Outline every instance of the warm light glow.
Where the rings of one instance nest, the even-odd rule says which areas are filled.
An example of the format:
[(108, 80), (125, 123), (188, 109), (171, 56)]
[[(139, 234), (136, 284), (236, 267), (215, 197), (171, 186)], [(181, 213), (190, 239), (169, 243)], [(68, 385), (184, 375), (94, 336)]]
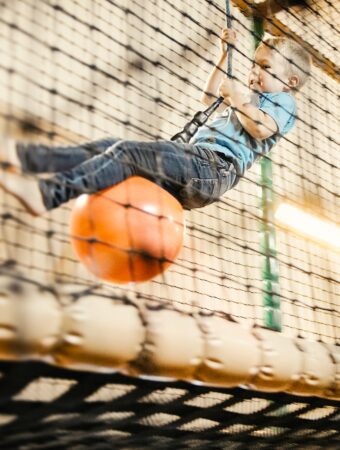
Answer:
[(340, 228), (335, 225), (335, 224), (322, 220), (291, 205), (283, 203), (278, 208), (275, 214), (276, 221), (308, 237), (315, 239), (328, 245), (334, 250), (340, 251)]

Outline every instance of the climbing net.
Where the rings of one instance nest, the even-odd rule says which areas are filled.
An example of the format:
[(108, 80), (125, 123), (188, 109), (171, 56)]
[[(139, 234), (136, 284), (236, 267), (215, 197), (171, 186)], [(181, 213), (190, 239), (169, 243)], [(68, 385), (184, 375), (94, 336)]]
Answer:
[[(260, 165), (256, 163), (242, 181), (218, 202), (202, 209), (186, 212), (186, 232), (183, 250), (173, 265), (165, 273), (147, 283), (119, 286), (103, 282), (89, 274), (71, 251), (68, 228), (72, 203), (34, 221), (9, 195), (0, 192), (1, 233), (0, 237), (1, 285), (0, 359), (20, 359), (22, 355), (39, 357), (68, 367), (117, 368), (123, 372), (200, 380), (225, 387), (243, 384), (262, 391), (275, 390), (329, 398), (310, 401), (310, 408), (326, 408), (327, 413), (314, 416), (310, 443), (321, 446), (320, 436), (336, 448), (338, 440), (334, 398), (338, 398), (339, 350), (339, 252), (335, 244), (326, 246), (276, 222), (275, 253), (270, 255), (260, 242), (263, 211), (259, 193), (263, 185)], [(74, 144), (111, 135), (126, 139), (143, 140), (170, 139), (201, 107), (198, 100), (206, 79), (217, 57), (218, 37), (225, 20), (224, 1), (96, 0), (91, 2), (18, 0), (1, 5), (0, 32), (2, 38), (0, 122), (5, 146), (7, 137), (51, 145)], [(339, 124), (336, 22), (340, 14), (333, 3), (326, 0), (317, 0), (279, 12), (265, 21), (270, 34), (289, 35), (303, 43), (315, 62), (309, 84), (298, 94), (299, 116), (294, 130), (283, 138), (267, 159), (273, 163), (272, 188), (276, 204), (288, 203), (339, 226), (338, 210), (339, 162), (337, 144)], [(268, 397), (273, 408), (266, 403), (261, 421), (264, 431), (260, 431), (244, 403), (247, 419), (230, 419), (232, 442), (249, 433), (249, 426), (255, 426), (251, 442), (268, 436), (264, 449), (277, 436), (306, 442), (308, 432), (294, 435), (292, 421), (302, 429), (307, 422), (290, 406), (287, 393)], [(233, 74), (244, 89), (252, 62), (254, 33), (251, 15), (252, 2), (237, 2), (233, 9), (233, 26), (239, 34), (233, 62)], [(0, 370), (8, 393), (2, 399), (1, 421), (9, 415), (9, 443), (15, 434), (15, 419), (33, 401), (43, 423), (53, 421), (42, 413), (45, 407), (40, 400), (15, 400), (29, 380), (23, 380), (18, 390), (15, 383), (19, 362), (3, 364)], [(270, 264), (279, 267), (279, 290), (267, 305), (268, 287), (262, 276)], [(282, 335), (262, 329), (268, 311), (278, 315), (275, 302), (281, 305)], [(227, 366), (241, 342), (245, 342), (240, 369)], [(48, 378), (65, 380), (66, 371), (38, 365)], [(130, 383), (124, 379), (95, 375), (100, 383)], [(206, 430), (202, 448), (220, 448)], [(121, 412), (119, 419), (128, 427), (128, 412), (115, 404), (112, 408)], [(207, 428), (201, 423), (189, 427), (193, 447), (196, 431)], [(70, 417), (74, 435), (86, 422)], [(227, 351), (217, 350), (218, 364), (214, 367), (216, 338)], [(248, 398), (247, 390), (220, 394)], [(137, 413), (132, 433), (144, 428)], [(268, 434), (264, 426), (271, 410), (272, 428)], [(287, 417), (282, 433), (276, 413)], [(189, 414), (183, 401), (175, 415)], [(25, 413), (19, 428), (25, 441)], [(185, 434), (175, 425), (170, 431), (180, 437)], [(281, 355), (277, 360), (267, 352), (268, 347)], [(188, 340), (185, 356), (177, 350)], [(79, 390), (86, 389), (73, 372)], [(155, 414), (168, 414), (153, 404)], [(37, 441), (34, 448), (47, 448), (46, 444)], [(316, 351), (323, 364), (312, 360)], [(65, 413), (68, 407), (55, 410), (54, 414)], [(104, 415), (106, 405), (95, 404)], [(204, 390), (199, 394), (210, 407)], [(33, 364), (24, 370), (36, 374)], [(83, 446), (92, 440), (83, 434)], [(266, 373), (266, 363), (272, 368), (271, 374)], [(195, 405), (193, 417), (200, 417)], [(143, 385), (137, 378), (131, 384)], [(98, 427), (106, 429), (105, 420)], [(189, 448), (185, 437), (183, 448)], [(62, 439), (55, 447), (62, 448)]]

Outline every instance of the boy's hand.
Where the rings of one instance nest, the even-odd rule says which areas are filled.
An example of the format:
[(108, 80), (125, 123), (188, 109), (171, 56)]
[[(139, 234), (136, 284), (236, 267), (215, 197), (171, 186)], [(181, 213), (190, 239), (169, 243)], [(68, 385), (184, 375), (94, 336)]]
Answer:
[(230, 97), (235, 90), (235, 84), (232, 79), (229, 78), (225, 76), (221, 82), (218, 89), (219, 96), (220, 96), (224, 97), (227, 101), (230, 100)]
[(236, 33), (233, 29), (229, 28), (223, 28), (220, 37), (220, 48), (222, 56), (227, 54), (227, 44), (233, 45), (234, 47), (236, 40)]

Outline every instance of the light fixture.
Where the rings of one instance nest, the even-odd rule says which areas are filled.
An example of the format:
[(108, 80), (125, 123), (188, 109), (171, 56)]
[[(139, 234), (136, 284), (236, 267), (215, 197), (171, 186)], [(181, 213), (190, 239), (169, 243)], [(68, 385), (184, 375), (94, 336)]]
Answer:
[(321, 219), (309, 213), (303, 211), (294, 206), (286, 203), (281, 203), (276, 211), (275, 216), (276, 222), (297, 232), (308, 238), (314, 239), (331, 247), (333, 250), (340, 251), (340, 228), (333, 223)]

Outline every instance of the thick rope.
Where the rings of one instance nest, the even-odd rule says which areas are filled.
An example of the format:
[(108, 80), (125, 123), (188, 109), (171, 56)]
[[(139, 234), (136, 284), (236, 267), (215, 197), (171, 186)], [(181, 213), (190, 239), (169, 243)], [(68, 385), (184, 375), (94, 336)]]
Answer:
[[(181, 143), (188, 143), (191, 139), (196, 133), (200, 127), (204, 125), (216, 109), (220, 106), (224, 99), (225, 98), (221, 96), (217, 98), (213, 104), (209, 106), (206, 110), (197, 112), (194, 116), (193, 119), (184, 126), (183, 130), (176, 134), (170, 140)], [(232, 79), (232, 45), (228, 44), (227, 49), (227, 76)], [(232, 24), (231, 8), (230, 4), (230, 0), (226, 0), (226, 23), (228, 28), (231, 28)]]

